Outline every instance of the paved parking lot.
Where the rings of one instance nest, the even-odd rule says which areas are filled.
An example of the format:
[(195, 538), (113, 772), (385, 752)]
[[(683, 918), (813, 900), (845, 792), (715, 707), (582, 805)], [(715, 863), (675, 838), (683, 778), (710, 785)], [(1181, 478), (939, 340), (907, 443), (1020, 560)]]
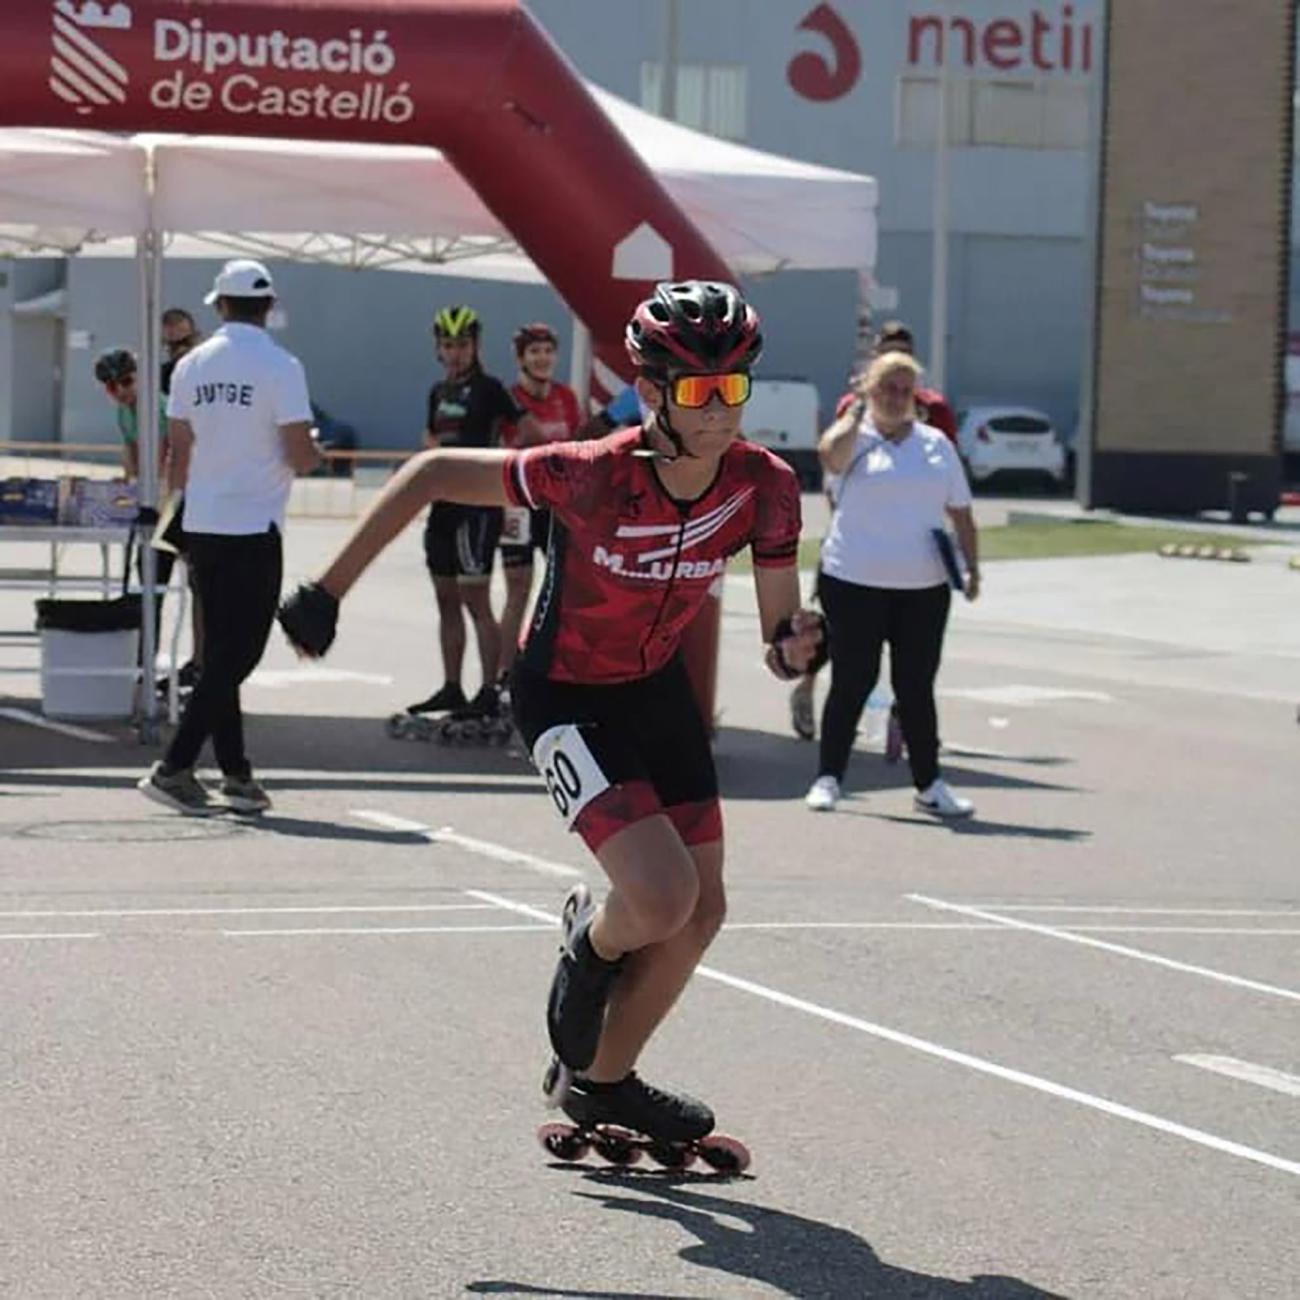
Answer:
[[(247, 695), (252, 750), (277, 804), (260, 823), (178, 821), (130, 788), (149, 755), (124, 730), (86, 739), (0, 715), (0, 1152), (0, 1293), (21, 1296), (265, 1295), (675, 1297), (1287, 1297), (1300, 1277), (1300, 856), (1295, 794), (1300, 763), (1300, 579), (1279, 555), (1247, 566), (1180, 565), (1148, 556), (990, 565), (983, 601), (956, 611), (941, 686), (946, 775), (979, 805), (974, 822), (937, 825), (913, 812), (904, 769), (885, 765), (865, 727), (840, 813), (817, 817), (802, 808), (815, 757), (787, 732), (784, 690), (763, 673), (747, 580), (732, 578), (725, 606), (717, 751), (727, 802), (731, 915), (701, 974), (645, 1058), (646, 1076), (699, 1093), (755, 1152), (751, 1178), (731, 1180), (555, 1167), (534, 1143), (555, 912), (572, 879), (597, 877), (518, 755), (388, 740), (383, 716), (437, 684), (434, 616), (413, 534), (358, 588), (329, 661), (303, 667), (277, 641)], [(31, 710), (29, 596), (0, 593), (0, 684), (9, 710)], [(340, 524), (300, 523), (289, 531), (289, 573), (306, 574), (339, 537)]]

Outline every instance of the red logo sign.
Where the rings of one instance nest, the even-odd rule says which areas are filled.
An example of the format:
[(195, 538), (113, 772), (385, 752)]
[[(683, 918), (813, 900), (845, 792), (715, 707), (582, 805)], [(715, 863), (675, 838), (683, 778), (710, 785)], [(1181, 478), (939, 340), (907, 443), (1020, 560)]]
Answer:
[(822, 102), (838, 99), (847, 94), (856, 84), (860, 76), (862, 64), (859, 46), (851, 30), (832, 6), (823, 2), (810, 11), (798, 25), (798, 29), (814, 32), (825, 37), (830, 43), (834, 61), (829, 63), (823, 54), (806, 51), (795, 56), (787, 66), (787, 81), (798, 94), (810, 100)]

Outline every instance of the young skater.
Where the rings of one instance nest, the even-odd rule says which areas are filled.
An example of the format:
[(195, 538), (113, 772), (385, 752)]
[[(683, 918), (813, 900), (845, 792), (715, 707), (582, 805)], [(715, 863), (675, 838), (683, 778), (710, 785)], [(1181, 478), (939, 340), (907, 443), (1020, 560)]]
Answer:
[(731, 555), (749, 547), (768, 668), (785, 681), (802, 674), (826, 654), (821, 615), (800, 609), (797, 563), (801, 503), (795, 473), (761, 446), (739, 440), (741, 411), (762, 343), (757, 314), (729, 283), (691, 281), (661, 284), (637, 309), (625, 332), (638, 392), (650, 411), (643, 425), (588, 442), (565, 442), (513, 450), (435, 450), (416, 457), (395, 476), (319, 580), (299, 588), (281, 607), (281, 625), (301, 653), (321, 656), (333, 640), (339, 603), (372, 560), (432, 500), (551, 509), (553, 520), (545, 579), (512, 680), (515, 719), (559, 814), (588, 843), (611, 885), (600, 906), (578, 885), (565, 903), (563, 944), (548, 1003), (548, 1026), (556, 1058), (547, 1074), (548, 1097), (581, 1126), (617, 1124), (669, 1143), (697, 1141), (713, 1128), (713, 1114), (704, 1103), (645, 1084), (633, 1069), (645, 1043), (677, 1000), (724, 918), (723, 827), (709, 737), (678, 652), (680, 639)]

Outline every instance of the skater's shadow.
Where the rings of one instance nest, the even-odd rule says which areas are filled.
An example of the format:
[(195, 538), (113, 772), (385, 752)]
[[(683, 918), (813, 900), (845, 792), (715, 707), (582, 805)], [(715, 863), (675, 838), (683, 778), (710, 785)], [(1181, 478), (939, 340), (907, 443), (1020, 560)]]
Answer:
[[(712, 1294), (727, 1294), (743, 1280), (752, 1280), (798, 1300), (823, 1300), (831, 1296), (922, 1297), (932, 1300), (1065, 1300), (1061, 1295), (1005, 1275), (982, 1275), (963, 1281), (923, 1273), (885, 1263), (864, 1239), (848, 1230), (797, 1215), (706, 1193), (699, 1186), (592, 1170), (587, 1179), (606, 1184), (617, 1179), (618, 1189), (576, 1193), (609, 1209), (676, 1223), (698, 1239), (679, 1251), (683, 1261), (736, 1279), (731, 1285), (719, 1278), (705, 1287)], [(595, 1300), (672, 1300), (664, 1293), (570, 1290), (497, 1280), (470, 1283), (465, 1290), (482, 1294), (559, 1296)], [(634, 1189), (647, 1195), (624, 1194)]]
[[(816, 746), (789, 737), (737, 726), (723, 726), (717, 730), (715, 752), (723, 798), (760, 801), (797, 799), (805, 791), (817, 758)], [(1036, 790), (1077, 793), (1081, 788), (1064, 780), (1048, 780), (1045, 769), (1067, 767), (1075, 760), (1062, 756), (1033, 755), (1023, 758), (954, 747), (943, 750), (945, 774), (957, 787), (996, 790)], [(855, 749), (847, 784), (851, 791), (866, 793), (911, 789), (911, 780), (906, 763), (886, 764), (878, 753)], [(1040, 770), (1034, 775), (997, 770), (988, 765), (1024, 765)]]
[(228, 814), (230, 820), (241, 827), (290, 838), (330, 840), (392, 845), (428, 845), (427, 837), (416, 832), (363, 827), (341, 823), (288, 816), (270, 812), (256, 815)]

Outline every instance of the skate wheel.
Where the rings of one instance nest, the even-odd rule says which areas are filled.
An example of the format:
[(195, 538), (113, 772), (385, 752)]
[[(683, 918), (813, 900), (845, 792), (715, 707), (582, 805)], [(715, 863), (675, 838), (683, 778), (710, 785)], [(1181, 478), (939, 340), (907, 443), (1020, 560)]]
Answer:
[(406, 735), (407, 719), (404, 714), (394, 714), (387, 719), (386, 728), (387, 733), (391, 738), (402, 739)]
[(568, 1162), (581, 1161), (590, 1151), (591, 1144), (571, 1125), (559, 1123), (548, 1123), (538, 1128), (537, 1137), (542, 1147), (551, 1155), (557, 1159)]
[(642, 1158), (643, 1150), (635, 1134), (629, 1131), (616, 1128), (599, 1128), (592, 1145), (597, 1155), (610, 1164), (625, 1167), (633, 1166)]
[(696, 1150), (700, 1158), (715, 1171), (721, 1173), (739, 1174), (748, 1168), (751, 1162), (751, 1156), (747, 1147), (737, 1139), (719, 1135), (704, 1138), (697, 1143)]
[(666, 1169), (675, 1170), (685, 1170), (695, 1163), (696, 1153), (689, 1145), (678, 1143), (652, 1142), (647, 1145), (647, 1153), (652, 1161)]

